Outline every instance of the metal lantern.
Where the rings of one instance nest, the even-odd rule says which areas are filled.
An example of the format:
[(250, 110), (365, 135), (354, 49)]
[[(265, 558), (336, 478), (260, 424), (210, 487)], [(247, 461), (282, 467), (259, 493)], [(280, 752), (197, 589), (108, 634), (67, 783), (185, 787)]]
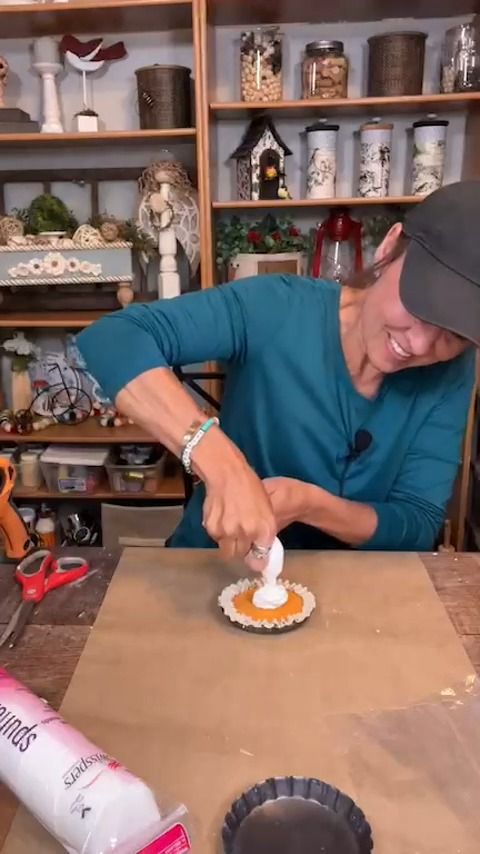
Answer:
[(344, 281), (355, 272), (360, 272), (363, 267), (362, 254), (361, 223), (350, 218), (347, 208), (340, 208), (331, 211), (326, 220), (317, 228), (312, 266), (312, 275), (317, 278), (322, 278), (340, 281)]

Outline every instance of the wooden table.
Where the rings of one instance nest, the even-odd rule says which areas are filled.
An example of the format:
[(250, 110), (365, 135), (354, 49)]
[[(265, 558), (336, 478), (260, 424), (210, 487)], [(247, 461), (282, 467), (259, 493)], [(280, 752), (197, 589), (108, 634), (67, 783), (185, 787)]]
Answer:
[[(39, 607), (18, 646), (12, 650), (0, 648), (0, 666), (10, 668), (17, 677), (56, 708), (60, 706), (118, 562), (120, 554), (100, 549), (82, 549), (81, 553), (90, 557), (92, 568), (89, 577), (76, 588), (74, 595), (67, 589), (57, 591)], [(445, 552), (421, 556), (439, 596), (476, 670), (480, 674), (480, 555)], [(18, 590), (13, 580), (11, 565), (0, 565), (0, 632), (18, 601)], [(0, 848), (9, 829), (16, 807), (15, 799), (4, 789), (0, 789)]]

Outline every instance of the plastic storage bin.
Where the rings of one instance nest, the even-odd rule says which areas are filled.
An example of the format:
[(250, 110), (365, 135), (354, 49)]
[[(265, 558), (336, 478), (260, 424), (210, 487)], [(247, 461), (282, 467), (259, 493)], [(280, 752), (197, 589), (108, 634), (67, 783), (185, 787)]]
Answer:
[(110, 459), (106, 466), (108, 474), (111, 491), (119, 493), (146, 493), (153, 494), (158, 491), (161, 479), (163, 475), (165, 462), (165, 454), (155, 457), (144, 464), (134, 464)]
[(50, 445), (40, 458), (42, 472), (49, 490), (53, 492), (92, 494), (98, 487), (103, 479), (105, 465), (109, 457), (109, 446), (90, 446)]

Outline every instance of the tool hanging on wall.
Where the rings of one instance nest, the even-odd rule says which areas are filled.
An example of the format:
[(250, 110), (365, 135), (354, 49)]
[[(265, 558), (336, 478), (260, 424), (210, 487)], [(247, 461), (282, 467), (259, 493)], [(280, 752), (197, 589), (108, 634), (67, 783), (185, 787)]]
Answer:
[(16, 472), (9, 459), (0, 457), (0, 530), (4, 543), (5, 552), (8, 559), (15, 560), (22, 560), (37, 544), (37, 539), (28, 529), (23, 519), (13, 501), (12, 495), (16, 477)]

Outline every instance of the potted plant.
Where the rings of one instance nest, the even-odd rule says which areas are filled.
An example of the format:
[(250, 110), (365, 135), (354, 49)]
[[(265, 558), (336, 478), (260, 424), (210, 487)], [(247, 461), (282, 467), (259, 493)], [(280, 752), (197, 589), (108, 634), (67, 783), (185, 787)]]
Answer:
[(375, 250), (382, 241), (392, 226), (397, 222), (403, 222), (405, 212), (396, 206), (392, 207), (379, 213), (365, 216), (362, 220), (362, 231), (364, 256), (366, 267), (374, 263), (374, 258)]
[(31, 362), (37, 359), (39, 350), (35, 345), (26, 338), (24, 332), (15, 332), (13, 337), (3, 342), (2, 348), (5, 353), (11, 357), (11, 408), (14, 413), (29, 408), (32, 402), (32, 388), (28, 368)]
[(279, 220), (268, 213), (264, 218), (253, 223), (243, 220), (236, 216), (219, 222), (217, 233), (217, 264), (225, 278), (230, 280), (258, 274), (290, 272), (300, 275), (306, 272), (310, 238), (302, 233), (289, 218)]
[(57, 237), (66, 235), (71, 236), (78, 227), (78, 223), (74, 216), (61, 199), (50, 194), (46, 193), (35, 198), (27, 209), (16, 212), (18, 217), (22, 220), (27, 234), (46, 234)]

